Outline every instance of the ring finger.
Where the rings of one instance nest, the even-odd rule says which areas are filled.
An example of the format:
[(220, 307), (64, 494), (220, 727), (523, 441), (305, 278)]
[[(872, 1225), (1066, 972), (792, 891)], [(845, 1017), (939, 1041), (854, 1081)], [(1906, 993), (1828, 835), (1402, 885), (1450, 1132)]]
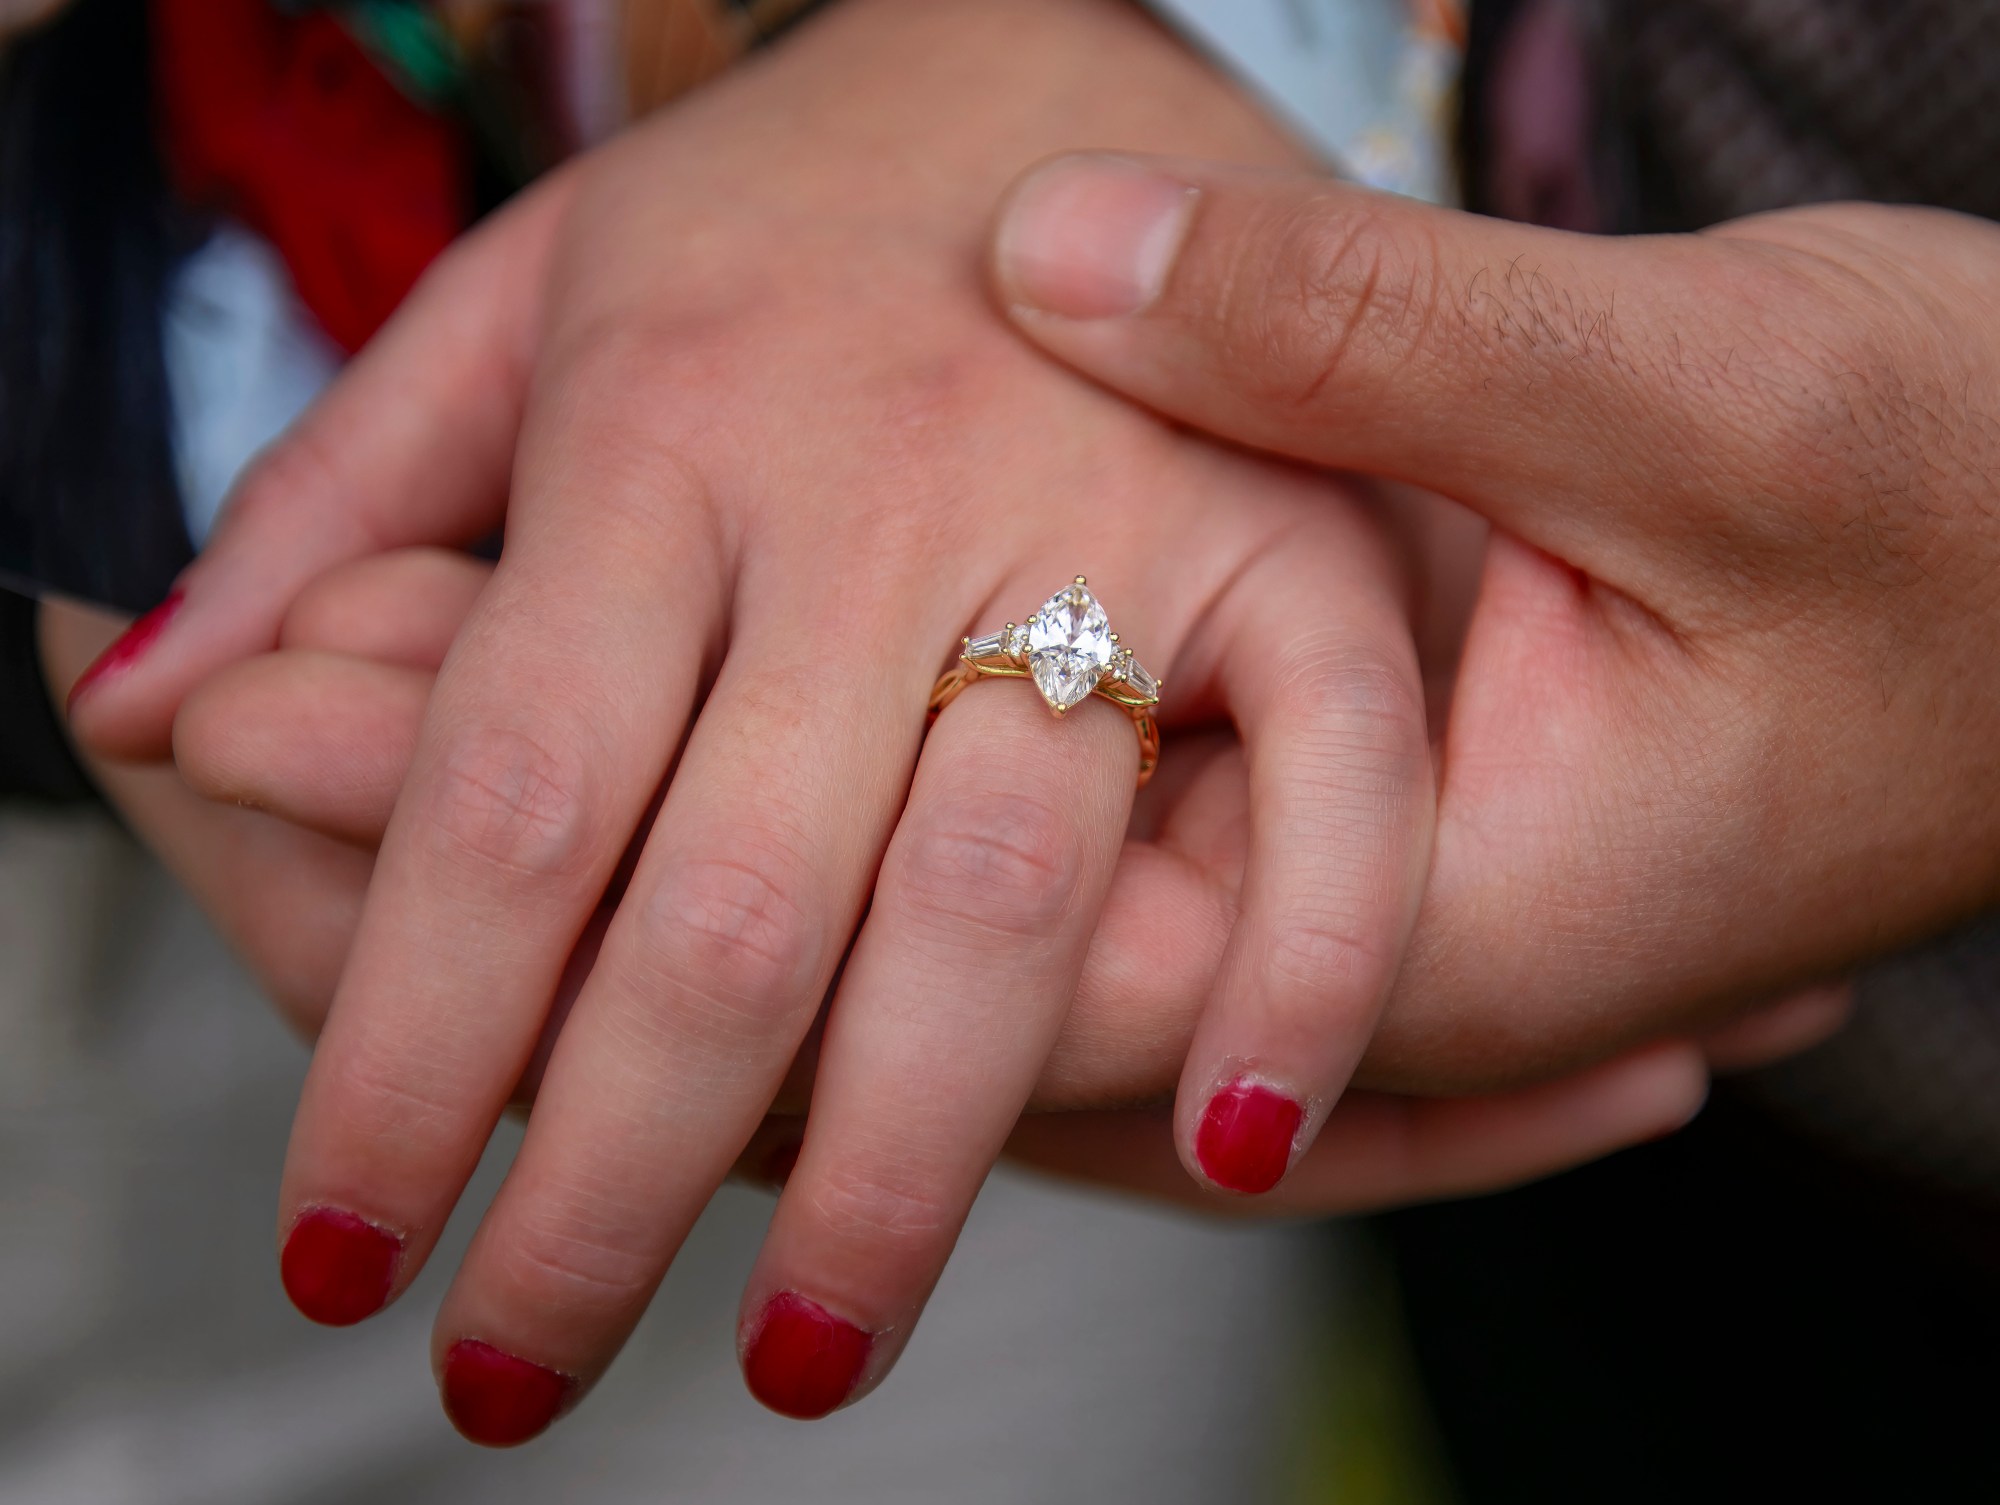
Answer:
[(981, 1184), (1028, 1099), (1073, 998), (1130, 814), (1140, 756), (1126, 712), (1088, 696), (1057, 724), (1025, 685), (975, 686), (943, 711), (924, 749), (908, 802), (880, 869), (874, 900), (829, 1014), (803, 1146), (747, 1289), (739, 1339), (749, 1388), (770, 1408), (792, 1417), (820, 1417), (872, 1386), (894, 1362), (938, 1276)]

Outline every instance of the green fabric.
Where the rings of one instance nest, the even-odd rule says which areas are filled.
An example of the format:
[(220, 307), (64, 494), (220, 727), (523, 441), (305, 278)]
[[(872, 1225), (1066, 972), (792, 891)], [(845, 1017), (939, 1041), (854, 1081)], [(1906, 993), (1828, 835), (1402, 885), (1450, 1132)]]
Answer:
[(465, 63), (454, 42), (427, 9), (411, 0), (347, 0), (340, 8), (341, 22), (391, 79), (411, 100), (433, 110), (447, 107), (457, 99), (465, 81)]

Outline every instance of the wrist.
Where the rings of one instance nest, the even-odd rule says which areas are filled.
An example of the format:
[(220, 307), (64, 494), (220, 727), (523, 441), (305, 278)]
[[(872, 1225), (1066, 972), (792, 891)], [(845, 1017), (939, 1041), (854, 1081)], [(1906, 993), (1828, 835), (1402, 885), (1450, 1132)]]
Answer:
[[(1256, 163), (1301, 164), (1308, 160), (1301, 148), (1235, 86), (1125, 0), (845, 0), (778, 47), (759, 67), (818, 145), (866, 168), (883, 212), (907, 219), (914, 208), (983, 230), (998, 195), (1017, 174), (1044, 156), (1075, 147), (1188, 155)], [(851, 210), (856, 189), (866, 197), (868, 187), (849, 184), (839, 189)]]

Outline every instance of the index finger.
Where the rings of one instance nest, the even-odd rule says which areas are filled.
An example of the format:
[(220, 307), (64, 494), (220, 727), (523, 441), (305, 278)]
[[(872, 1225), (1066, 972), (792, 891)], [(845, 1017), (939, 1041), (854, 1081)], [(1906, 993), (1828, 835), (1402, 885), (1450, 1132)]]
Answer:
[(287, 1287), (308, 1315), (335, 1322), (357, 1321), (393, 1297), (421, 1265), (529, 1061), (566, 963), (679, 744), (717, 633), (726, 562), (690, 480), (641, 418), (626, 432), (616, 398), (571, 402), (572, 392), (531, 420), (508, 550), (440, 675), (411, 773), (387, 830), (354, 948), (306, 1082), (288, 1155), (279, 1216)]
[(503, 513), (527, 383), (528, 354), (538, 323), (547, 241), (568, 190), (560, 178), (530, 192), (446, 253), (392, 320), (295, 425), (252, 463), (233, 490), (213, 537), (167, 599), (114, 644), (77, 681), (70, 698), (70, 718), (77, 738), (101, 757), (149, 761), (169, 755), (173, 715), (187, 693), (221, 665), (274, 647), (289, 603), (309, 581), (344, 561), (414, 543), (468, 544), (497, 529)]

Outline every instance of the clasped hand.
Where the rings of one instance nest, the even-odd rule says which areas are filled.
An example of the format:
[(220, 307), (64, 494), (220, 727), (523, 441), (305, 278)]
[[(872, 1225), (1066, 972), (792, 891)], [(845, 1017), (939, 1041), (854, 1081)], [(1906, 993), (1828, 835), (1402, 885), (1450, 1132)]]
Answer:
[[(1269, 1188), (1276, 1207), (1327, 1209), (1497, 1185), (1673, 1128), (1699, 1106), (1706, 1069), (1794, 1049), (1838, 1021), (1838, 995), (1754, 1006), (1991, 899), (1990, 689), (1978, 674), (1983, 475), (1993, 373), (1960, 326), (1994, 318), (1987, 232), (1944, 217), (1819, 211), (1694, 240), (1606, 245), (1380, 200), (1318, 181), (1099, 157), (1046, 168), (1012, 198), (994, 276), (1020, 331), (1142, 408), (1032, 353), (996, 312), (979, 272), (992, 200), (1022, 162), (1079, 137), (1275, 161), (1277, 143), (1173, 47), (1113, 7), (845, 8), (781, 54), (549, 183), (456, 251), (308, 420), (251, 477), (152, 655), (79, 698), (75, 725), (100, 756), (178, 755), (184, 776), (234, 809), (227, 839), (323, 916), (302, 970), (299, 915), (260, 899), (220, 907), (312, 1020), (339, 972), (288, 1159), (280, 1226), (293, 1293), (327, 1320), (357, 1320), (402, 1290), (427, 1253), (499, 1114), (524, 1082), (537, 1093), (529, 1135), (438, 1316), (437, 1361), (454, 1419), (480, 1441), (521, 1441), (601, 1374), (721, 1176), (797, 1142), (765, 1113), (811, 1098), (804, 1140), (744, 1302), (751, 1386), (781, 1411), (818, 1415), (877, 1383), (903, 1345), (984, 1174), (1009, 1137), (1034, 1161), (1179, 1196)], [(1018, 685), (968, 691), (922, 740), (922, 698), (958, 635), (1017, 617), (1080, 569), (1169, 688), (1167, 764), (1134, 818), (1130, 725), (1088, 701), (1060, 726)], [(1453, 588), (1447, 508), (1333, 478), (1329, 466), (1413, 481), (1493, 521), (1475, 600)], [(213, 893), (194, 812), (167, 790), (139, 816)], [(1028, 14), (1051, 32), (1032, 80), (1011, 74), (995, 34)], [(1024, 1105), (1107, 1108), (1150, 1100), (1179, 1082), (1176, 1110), (1016, 1122)], [(472, 540), (506, 517), (498, 570), (413, 546)], [(1299, 470), (1196, 439), (1147, 408), (1319, 467)], [(1131, 100), (1107, 108), (1091, 64), (1109, 48), (1133, 71)], [(899, 87), (857, 109), (853, 79), (887, 66)]]

